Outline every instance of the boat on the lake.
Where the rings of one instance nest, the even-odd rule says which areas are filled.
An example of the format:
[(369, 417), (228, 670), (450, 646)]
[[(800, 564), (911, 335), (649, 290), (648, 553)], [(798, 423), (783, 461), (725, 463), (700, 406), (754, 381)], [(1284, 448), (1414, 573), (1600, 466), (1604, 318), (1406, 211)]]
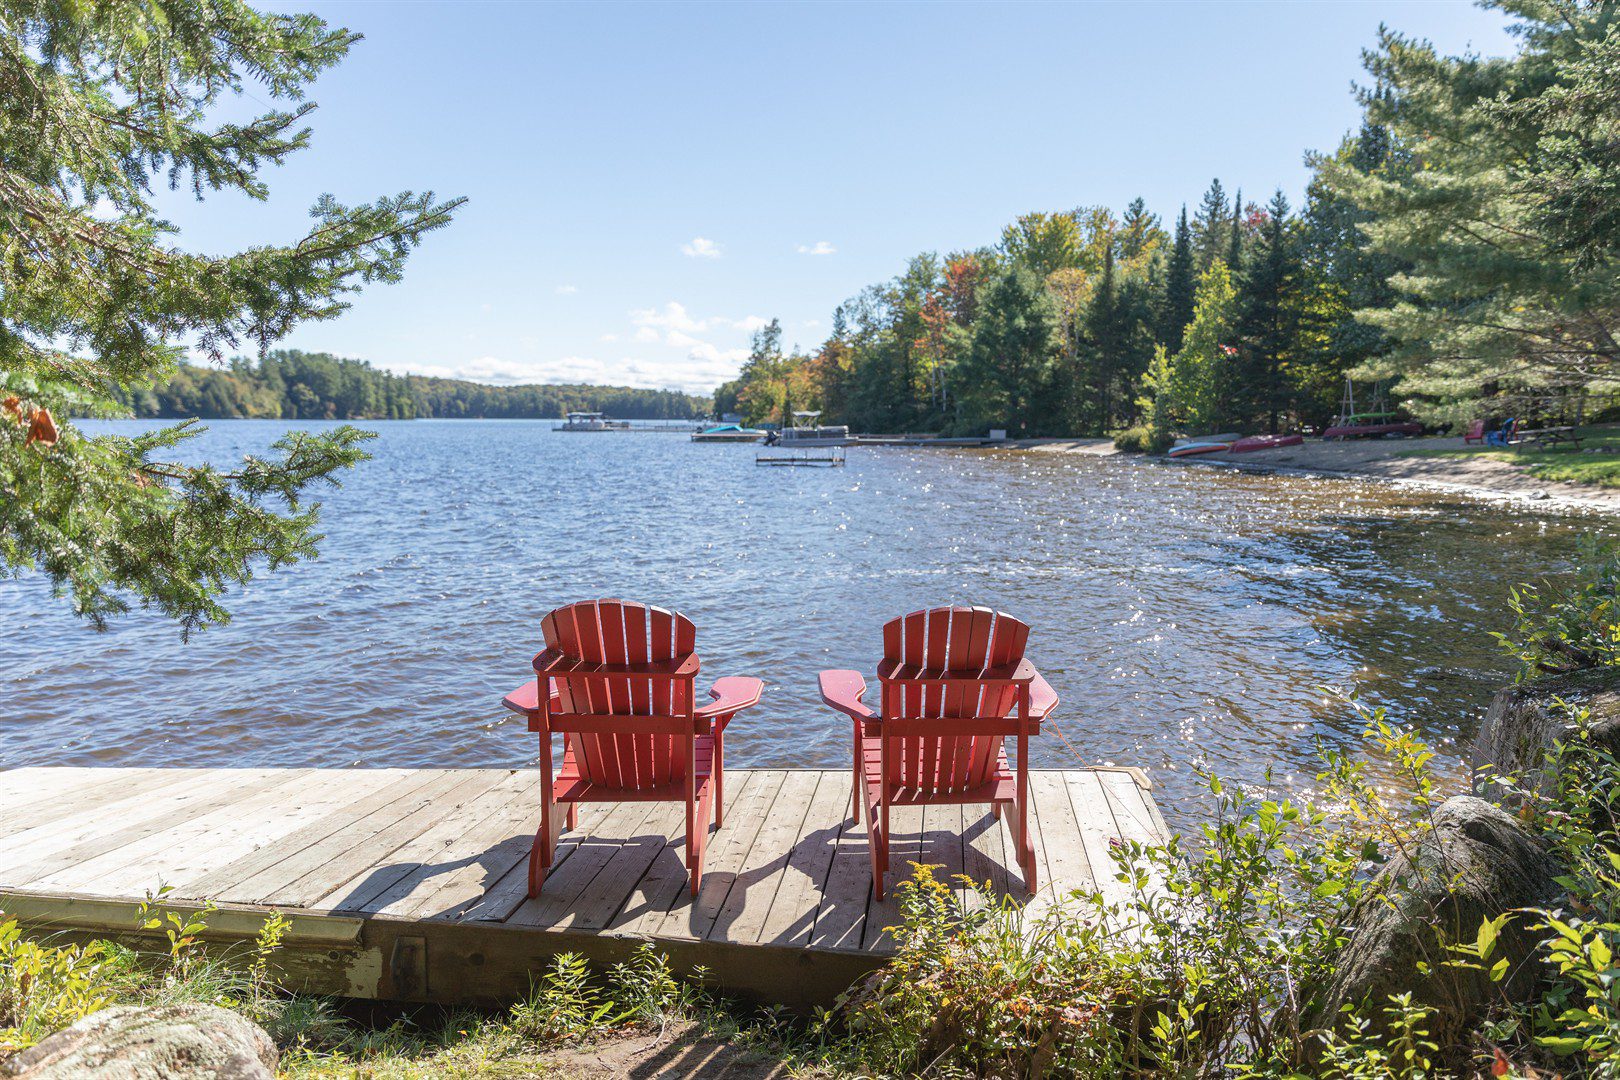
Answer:
[(609, 419), (604, 412), (568, 412), (563, 424), (554, 427), (553, 431), (582, 432), (625, 431), (631, 430), (628, 421)]
[(786, 449), (797, 449), (846, 446), (850, 441), (849, 428), (845, 425), (822, 425), (818, 423), (821, 411), (795, 411), (792, 415), (791, 427), (767, 434), (765, 444)]
[(1304, 440), (1301, 434), (1278, 434), (1276, 435), (1257, 435), (1244, 437), (1233, 442), (1230, 447), (1230, 452), (1235, 453), (1249, 452), (1301, 445)]
[(765, 438), (768, 433), (762, 429), (749, 428), (733, 423), (716, 426), (695, 432), (689, 438), (694, 442), (755, 442)]

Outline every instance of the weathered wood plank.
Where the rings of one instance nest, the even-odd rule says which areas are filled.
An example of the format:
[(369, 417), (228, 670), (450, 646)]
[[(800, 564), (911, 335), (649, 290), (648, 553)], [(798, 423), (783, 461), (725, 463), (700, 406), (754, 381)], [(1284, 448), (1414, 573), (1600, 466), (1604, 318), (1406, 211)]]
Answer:
[(546, 875), (540, 896), (523, 900), (504, 922), (508, 925), (552, 928), (572, 915), (576, 900), (619, 850), (637, 831), (659, 804), (648, 802), (614, 803), (598, 826), (589, 833), (580, 837), (568, 858), (559, 866), (554, 866)]
[(814, 928), (819, 897), (825, 885), (851, 798), (850, 786), (845, 776), (835, 772), (822, 772), (798, 836), (790, 852), (776, 891), (754, 940), (781, 945), (799, 946), (808, 943)]
[(823, 774), (815, 772), (797, 771), (788, 774), (778, 795), (766, 812), (765, 818), (712, 924), (703, 935), (708, 941), (743, 942), (756, 940), (807, 814), (811, 800)]
[(234, 783), (254, 784), (275, 774), (269, 769), (227, 775), (224, 771), (175, 769), (163, 788), (119, 800), (10, 834), (0, 846), (0, 873), (6, 881), (21, 885), (59, 868), (76, 865), (149, 834), (185, 821), (195, 810), (199, 817), (227, 801)]
[(881, 902), (873, 898), (869, 903), (863, 930), (862, 947), (868, 950), (893, 948), (894, 942), (887, 929), (901, 923), (899, 885), (915, 873), (912, 864), (930, 862), (924, 846), (923, 828), (923, 806), (900, 806), (891, 808), (890, 816), (889, 871), (886, 876), (885, 895)]
[(45, 858), (19, 869), (0, 868), (5, 880), (29, 888), (58, 888), (73, 892), (113, 896), (137, 895), (170, 883), (187, 865), (202, 856), (224, 857), (228, 844), (243, 829), (274, 818), (280, 807), (295, 805), (304, 786), (322, 781), (321, 770), (276, 770), (231, 770), (236, 774), (212, 783), (200, 777), (191, 798), (159, 801), (154, 805), (163, 811), (152, 816), (127, 815), (125, 826), (81, 842), (59, 846)]
[[(302, 876), (265, 896), (265, 903), (313, 909), (319, 901), (333, 893), (343, 882), (355, 880), (355, 867), (365, 867), (364, 878), (395, 880), (400, 866), (414, 867), (415, 861), (408, 853), (395, 860), (395, 854), (402, 846), (418, 843), (423, 833), (442, 820), (455, 818), (464, 807), (509, 776), (504, 770), (461, 770), (451, 773), (449, 786), (399, 819), (380, 829), (352, 826), (334, 835), (338, 847)], [(340, 898), (330, 910), (343, 910), (344, 901)]]
[(297, 896), (307, 896), (312, 889), (309, 883), (295, 893), (287, 891), (333, 860), (346, 860), (346, 853), (366, 837), (378, 835), (408, 817), (438, 803), (445, 792), (462, 782), (463, 775), (453, 770), (431, 770), (423, 782), (404, 792), (385, 790), (387, 794), (375, 804), (363, 799), (330, 815), (332, 828), (317, 839), (292, 849), (303, 840), (301, 836), (286, 844), (287, 854), (251, 876), (220, 884), (205, 895), (240, 903), (278, 903), (298, 907)]
[(351, 823), (426, 786), (441, 774), (443, 770), (344, 770), (325, 791), (331, 798), (312, 798), (281, 816), (286, 831), (273, 827), (264, 831), (262, 840), (243, 854), (216, 864), (190, 878), (176, 881), (176, 894), (189, 897), (216, 897), (224, 891), (250, 882), (266, 871)]
[(70, 786), (46, 798), (24, 800), (23, 804), (7, 811), (2, 829), (8, 836), (21, 838), (24, 831), (85, 828), (80, 838), (108, 825), (107, 813), (139, 812), (140, 808), (177, 793), (183, 796), (195, 786), (198, 777), (189, 770), (173, 769), (150, 769), (125, 779), (120, 777), (121, 770), (97, 769), (84, 772), (103, 774), (88, 779), (83, 787)]
[(493, 785), (450, 810), (441, 813), (433, 824), (389, 852), (387, 866), (371, 866), (352, 876), (311, 903), (310, 908), (369, 914), (396, 902), (407, 900), (416, 888), (441, 873), (448, 873), (481, 855), (482, 826), (504, 808), (523, 802), (526, 790), (538, 785), (538, 774), (511, 772), (506, 774)]
[[(632, 891), (624, 906), (608, 928), (609, 932), (631, 936), (650, 936), (683, 895), (689, 895), (689, 875), (681, 854), (682, 838), (676, 838), (663, 848)], [(756, 771), (727, 774), (722, 828), (711, 836), (704, 868), (705, 875), (713, 871), (712, 859), (724, 836), (735, 830), (748, 791), (757, 784), (763, 783), (767, 774)]]
[[(458, 921), (475, 922), (504, 922), (527, 898), (529, 857), (532, 852), (534, 833), (539, 829), (537, 804), (528, 815), (531, 827), (523, 845), (520, 859), (481, 896), (475, 898), (452, 916)], [(581, 843), (601, 829), (615, 805), (604, 803), (587, 803), (580, 807), (578, 814), (578, 828), (564, 831), (547, 876), (554, 875)]]
[[(655, 804), (634, 835), (626, 840), (579, 895), (573, 911), (558, 923), (559, 928), (573, 930), (599, 930), (609, 925), (624, 907), (637, 884), (662, 853), (671, 850), (684, 857), (685, 839), (685, 804), (672, 802)], [(696, 827), (705, 829), (709, 823), (701, 822)]]
[(762, 781), (751, 785), (737, 812), (725, 824), (706, 854), (706, 866), (699, 894), (695, 899), (685, 890), (651, 931), (659, 938), (703, 938), (712, 926), (747, 858), (771, 805), (777, 798), (789, 774), (785, 772), (772, 771), (762, 774)]

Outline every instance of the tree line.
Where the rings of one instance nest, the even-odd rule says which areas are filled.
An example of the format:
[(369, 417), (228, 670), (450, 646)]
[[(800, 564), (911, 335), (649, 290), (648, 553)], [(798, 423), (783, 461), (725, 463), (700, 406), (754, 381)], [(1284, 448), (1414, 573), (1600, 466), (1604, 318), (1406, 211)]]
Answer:
[(358, 360), (288, 349), (272, 351), (255, 360), (237, 356), (221, 367), (181, 364), (157, 387), (119, 390), (118, 399), (138, 418), (266, 418), (355, 420), (431, 418), (552, 418), (573, 411), (599, 411), (623, 419), (696, 419), (709, 415), (710, 399), (674, 391), (612, 386), (546, 384), (495, 386), (461, 380), (394, 374)]
[(946, 254), (920, 253), (893, 279), (870, 286), (836, 308), (830, 336), (814, 351), (784, 351), (778, 322), (759, 331), (739, 377), (716, 390), (715, 406), (757, 424), (809, 407), (861, 430), (1095, 436), (1125, 432), (1126, 443), (1161, 446), (1175, 433), (1320, 429), (1337, 414), (1347, 376), (1388, 386), (1401, 406), (1431, 424), (1456, 423), (1477, 417), (1566, 413), (1593, 392), (1614, 393), (1620, 334), (1620, 151), (1620, 4), (1561, 0), (1505, 0), (1493, 5), (1513, 18), (1520, 51), (1507, 59), (1440, 56), (1428, 43), (1385, 30), (1365, 58), (1372, 85), (1359, 91), (1363, 122), (1332, 152), (1306, 155), (1313, 171), (1299, 209), (1278, 189), (1262, 206), (1213, 181), (1190, 215), (1185, 205), (1169, 224), (1137, 198), (1120, 212), (1098, 206), (1025, 214), (1006, 227), (994, 245)]

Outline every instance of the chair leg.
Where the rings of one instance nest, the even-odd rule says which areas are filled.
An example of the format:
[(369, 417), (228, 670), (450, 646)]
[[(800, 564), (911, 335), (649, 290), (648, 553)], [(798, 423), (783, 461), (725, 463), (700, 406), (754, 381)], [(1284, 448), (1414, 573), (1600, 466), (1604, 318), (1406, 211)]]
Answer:
[(567, 818), (567, 828), (572, 831), (578, 829), (578, 816), (577, 803), (568, 803)]
[(862, 780), (859, 769), (857, 768), (853, 785), (853, 812), (855, 824), (859, 825), (863, 819), (863, 808), (864, 794)]
[(993, 819), (998, 821), (1002, 819), (1003, 805), (1001, 802), (992, 802), (991, 807), (991, 811)]
[(528, 897), (534, 898), (540, 895), (544, 880), (553, 855), (551, 839), (551, 807), (543, 804), (541, 825), (536, 834), (530, 857)]
[(884, 899), (884, 860), (880, 852), (880, 847), (882, 840), (874, 821), (873, 826), (869, 828), (869, 845), (872, 867), (874, 899), (880, 902)]
[(713, 825), (717, 830), (723, 823), (723, 724), (717, 722), (714, 743), (714, 756), (712, 764), (713, 802)]
[(700, 890), (701, 867), (701, 846), (702, 840), (696, 827), (698, 818), (697, 807), (689, 797), (686, 806), (686, 863), (689, 873), (691, 895), (696, 898)]

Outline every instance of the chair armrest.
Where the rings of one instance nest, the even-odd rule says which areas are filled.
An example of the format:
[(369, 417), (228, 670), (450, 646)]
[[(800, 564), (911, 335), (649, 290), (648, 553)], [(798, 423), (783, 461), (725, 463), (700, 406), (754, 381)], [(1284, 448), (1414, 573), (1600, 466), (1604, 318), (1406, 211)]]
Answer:
[(714, 702), (694, 710), (694, 717), (699, 719), (718, 718), (723, 721), (739, 711), (757, 704), (762, 694), (763, 684), (759, 678), (734, 676), (719, 678), (709, 692)]
[[(537, 692), (538, 680), (529, 680), (503, 698), (501, 704), (513, 712), (526, 713), (538, 712), (539, 708)], [(560, 711), (560, 698), (554, 688), (550, 695), (552, 708)]]
[(1055, 691), (1041, 674), (1036, 672), (1030, 686), (1030, 715), (1032, 720), (1041, 721), (1057, 706), (1059, 700)]
[(829, 670), (821, 672), (819, 678), (821, 699), (828, 706), (849, 716), (857, 722), (874, 718), (876, 714), (860, 701), (866, 690), (866, 682), (859, 672), (847, 670)]

